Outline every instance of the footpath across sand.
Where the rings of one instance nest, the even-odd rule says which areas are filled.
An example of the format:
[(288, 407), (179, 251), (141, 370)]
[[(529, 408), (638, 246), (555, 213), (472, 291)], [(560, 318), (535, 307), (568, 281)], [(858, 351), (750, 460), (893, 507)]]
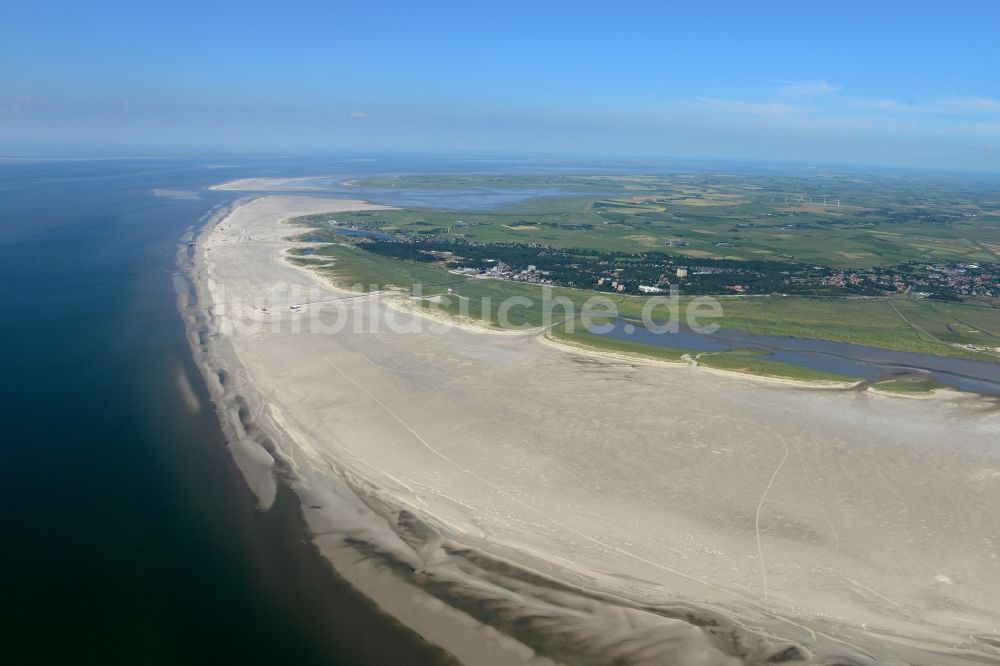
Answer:
[(364, 208), (369, 204), (314, 197), (266, 196), (243, 203), (210, 225), (198, 238), (191, 271), (196, 289), (188, 312), (193, 342), (229, 429), (234, 455), (265, 508), (281, 479), (299, 491), (318, 544), (344, 574), (396, 616), (469, 662), (545, 663), (538, 651), (636, 663), (717, 664), (762, 663), (780, 653), (816, 663), (831, 655), (860, 665), (871, 654), (889, 663), (988, 663), (1000, 655), (1000, 487), (1000, 413), (981, 397), (951, 395), (917, 401), (843, 390), (810, 390), (674, 364), (647, 364), (583, 354), (541, 343), (536, 335), (491, 335), (446, 325), (420, 333), (397, 332), (382, 324), (390, 308), (397, 324), (420, 318), (379, 300), (337, 290), (315, 272), (288, 262), (290, 216)]

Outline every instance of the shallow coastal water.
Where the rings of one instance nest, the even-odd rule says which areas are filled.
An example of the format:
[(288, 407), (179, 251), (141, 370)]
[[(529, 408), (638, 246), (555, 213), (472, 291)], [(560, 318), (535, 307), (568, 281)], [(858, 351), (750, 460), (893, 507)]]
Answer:
[(552, 197), (572, 194), (572, 192), (551, 188), (518, 189), (512, 188), (497, 189), (478, 187), (459, 190), (423, 190), (415, 188), (400, 189), (365, 187), (344, 187), (336, 185), (326, 189), (327, 192), (350, 198), (357, 198), (399, 207), (414, 208), (434, 208), (465, 211), (488, 210), (517, 204), (536, 197)]
[(219, 167), (218, 159), (20, 160), (0, 164), (0, 290), (4, 313), (0, 349), (6, 374), (1, 389), (5, 416), (0, 492), (4, 533), (0, 556), (1, 619), (7, 638), (0, 650), (3, 663), (190, 663), (195, 660), (235, 663), (441, 663), (442, 654), (400, 627), (343, 584), (305, 539), (296, 495), (283, 488), (272, 511), (261, 514), (225, 449), (219, 424), (192, 358), (177, 309), (174, 282), (176, 248), (181, 236), (215, 206), (238, 196), (201, 189), (222, 180), (265, 170), (322, 168), (320, 164), (272, 160)]

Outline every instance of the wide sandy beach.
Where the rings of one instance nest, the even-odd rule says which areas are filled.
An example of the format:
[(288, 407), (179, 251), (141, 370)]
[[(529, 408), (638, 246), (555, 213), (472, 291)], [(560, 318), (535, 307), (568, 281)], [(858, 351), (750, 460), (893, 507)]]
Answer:
[[(494, 664), (576, 661), (724, 665), (765, 663), (884, 664), (998, 663), (1000, 657), (1000, 411), (987, 398), (949, 393), (920, 401), (846, 390), (805, 388), (678, 365), (635, 363), (543, 345), (536, 334), (492, 334), (436, 323), (434, 331), (390, 297), (358, 295), (335, 288), (319, 272), (288, 262), (293, 216), (373, 207), (366, 203), (317, 197), (273, 195), (247, 200), (215, 218), (196, 240), (191, 267), (194, 289), (182, 302), (192, 341), (224, 420), (234, 456), (265, 510), (279, 482), (290, 483), (300, 495), (316, 543), (341, 573), (390, 613), (466, 662)], [(423, 332), (395, 330), (419, 322)]]

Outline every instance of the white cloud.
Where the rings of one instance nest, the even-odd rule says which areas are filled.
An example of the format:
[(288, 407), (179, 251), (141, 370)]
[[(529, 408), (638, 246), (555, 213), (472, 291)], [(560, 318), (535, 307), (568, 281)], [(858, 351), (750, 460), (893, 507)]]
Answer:
[(20, 93), (13, 93), (11, 100), (12, 105), (16, 108), (32, 108), (40, 106), (41, 101), (31, 95)]
[(841, 90), (842, 86), (830, 83), (825, 80), (817, 80), (819, 81), (795, 82), (789, 82), (779, 88), (779, 92), (782, 96), (791, 97), (818, 97), (830, 95)]
[(920, 104), (906, 103), (890, 99), (858, 99), (852, 98), (844, 101), (848, 104), (855, 107), (902, 113), (914, 113), (948, 115), (975, 115), (1000, 113), (1000, 101), (981, 97), (971, 97), (967, 98), (959, 98), (939, 99)]
[(961, 123), (948, 128), (948, 132), (963, 134), (990, 135), (1000, 135), (1000, 122), (978, 122), (974, 123)]
[(349, 116), (353, 119), (367, 119), (371, 117), (369, 113), (362, 111), (352, 111)]
[(851, 99), (845, 100), (848, 105), (867, 109), (897, 112), (911, 112), (916, 113), (925, 111), (923, 108), (890, 99), (855, 99)]
[(732, 100), (726, 100), (715, 98), (702, 97), (691, 100), (688, 104), (706, 109), (728, 113), (754, 115), (767, 117), (784, 116), (800, 112), (801, 108), (781, 103), (764, 102), (766, 103)]
[(989, 99), (980, 97), (950, 99), (939, 101), (933, 106), (943, 113), (970, 114), (982, 113), (986, 114), (991, 113), (995, 113), (1000, 114), (1000, 100)]

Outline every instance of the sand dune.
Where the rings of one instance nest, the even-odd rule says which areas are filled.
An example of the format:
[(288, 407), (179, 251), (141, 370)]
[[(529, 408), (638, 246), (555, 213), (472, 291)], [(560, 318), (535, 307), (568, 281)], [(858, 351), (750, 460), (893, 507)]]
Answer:
[(192, 270), (196, 288), (185, 307), (195, 347), (226, 422), (234, 453), (264, 508), (273, 497), (275, 479), (284, 479), (300, 493), (317, 542), (346, 576), (402, 620), (470, 663), (532, 663), (589, 658), (627, 663), (709, 664), (798, 663), (997, 663), (1000, 659), (1000, 459), (1000, 413), (984, 399), (953, 394), (922, 401), (846, 391), (814, 390), (701, 371), (581, 355), (540, 343), (535, 335), (494, 335), (452, 327), (418, 334), (369, 329), (389, 312), (402, 324), (417, 315), (393, 309), (392, 299), (351, 295), (286, 260), (291, 215), (369, 207), (361, 202), (271, 195), (244, 203), (212, 223), (199, 238)]

